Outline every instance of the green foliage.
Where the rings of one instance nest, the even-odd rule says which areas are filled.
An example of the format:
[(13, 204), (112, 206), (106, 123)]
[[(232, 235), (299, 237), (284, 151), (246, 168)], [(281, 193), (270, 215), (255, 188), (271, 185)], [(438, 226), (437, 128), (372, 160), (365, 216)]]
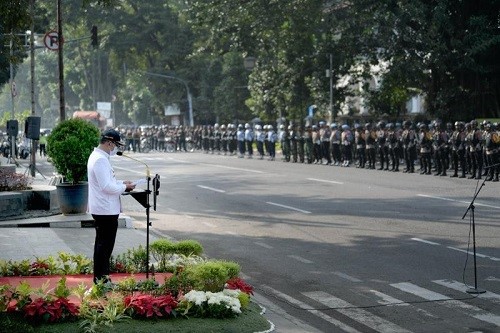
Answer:
[(163, 272), (176, 270), (172, 265), (174, 254), (176, 254), (175, 258), (182, 258), (186, 259), (192, 256), (200, 256), (203, 252), (203, 247), (199, 242), (192, 240), (185, 240), (177, 242), (173, 242), (165, 239), (159, 239), (150, 244), (150, 252), (153, 258), (158, 262), (157, 271)]
[(203, 252), (203, 248), (201, 244), (197, 241), (193, 240), (183, 240), (176, 243), (175, 242), (174, 248), (174, 252), (180, 254), (187, 256), (195, 255), (196, 256), (200, 256)]
[(56, 126), (48, 137), (47, 142), (47, 153), (56, 169), (65, 179), (65, 180), (74, 184), (86, 180), (87, 174), (87, 162), (90, 155), (99, 142), (100, 133), (98, 128), (92, 124), (82, 119), (71, 119), (61, 122)]
[(239, 273), (240, 269), (239, 265), (237, 263), (226, 261), (208, 261), (204, 263), (186, 268), (188, 276), (195, 281), (195, 289), (214, 292), (223, 291), (225, 282), (234, 277)]
[(138, 248), (128, 249), (126, 253), (119, 254), (116, 258), (111, 257), (111, 267), (112, 271), (121, 272), (130, 272), (128, 273), (142, 272), (146, 271), (147, 253), (146, 249), (140, 245)]

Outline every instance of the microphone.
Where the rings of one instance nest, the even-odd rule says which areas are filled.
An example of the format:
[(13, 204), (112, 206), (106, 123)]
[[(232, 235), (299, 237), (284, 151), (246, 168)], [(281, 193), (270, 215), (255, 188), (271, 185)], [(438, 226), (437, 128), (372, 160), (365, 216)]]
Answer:
[(123, 156), (135, 161), (136, 161), (146, 166), (146, 175), (149, 180), (150, 177), (150, 170), (148, 165), (144, 162), (138, 159), (132, 157), (123, 153), (124, 152), (118, 151), (116, 154), (116, 155), (121, 156)]

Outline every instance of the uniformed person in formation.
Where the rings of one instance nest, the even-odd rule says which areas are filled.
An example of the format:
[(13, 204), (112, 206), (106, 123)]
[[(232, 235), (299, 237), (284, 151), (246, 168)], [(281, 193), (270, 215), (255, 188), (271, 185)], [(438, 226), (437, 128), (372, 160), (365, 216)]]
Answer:
[(469, 151), (471, 163), (471, 173), (468, 179), (481, 179), (482, 170), (483, 168), (482, 145), (482, 133), (478, 127), (478, 124), (476, 120), (472, 120), (470, 123), (471, 125), (471, 129), (467, 136), (470, 143), (469, 147)]
[(376, 132), (377, 140), (377, 144), (379, 155), (379, 159), (380, 165), (379, 170), (388, 170), (389, 164), (388, 147), (386, 144), (387, 139), (386, 134), (386, 125), (384, 121), (380, 121), (377, 125), (378, 128)]
[(376, 163), (376, 131), (372, 129), (372, 127), (371, 123), (366, 123), (365, 126), (366, 151), (366, 154), (368, 162), (368, 168), (371, 169), (375, 169)]
[(232, 155), (236, 154), (237, 148), (237, 133), (236, 129), (235, 124), (229, 124), (230, 129), (229, 136), (229, 144), (228, 148), (229, 148), (230, 155)]
[(293, 125), (289, 125), (288, 129), (289, 129), (291, 152), (292, 161), (293, 163), (297, 163), (298, 159), (298, 149), (299, 139), (298, 134)]
[(414, 130), (412, 127), (412, 122), (408, 120), (403, 123), (402, 141), (404, 156), (405, 161), (406, 165), (405, 173), (414, 173), (415, 169), (414, 168), (414, 164), (416, 157), (417, 159), (416, 142), (417, 138)]
[(248, 158), (253, 158), (253, 146), (254, 136), (254, 132), (252, 128), (249, 123), (246, 123), (245, 126), (245, 138), (246, 150), (248, 154)]
[(202, 134), (202, 138), (203, 148), (204, 153), (208, 153), (209, 149), (209, 133), (208, 126), (204, 125), (206, 126), (203, 126)]
[[(281, 136), (280, 140), (281, 144), (283, 159), (284, 162), (290, 162), (291, 154), (291, 152), (290, 131), (286, 129), (285, 129), (284, 125), (282, 125), (280, 125), (281, 133), (280, 131)], [(283, 126), (283, 128), (281, 128), (281, 126)]]
[(342, 160), (341, 149), (340, 145), (341, 141), (341, 135), (342, 131), (338, 128), (338, 124), (337, 123), (333, 123), (329, 126), (331, 127), (331, 134), (330, 138), (331, 146), (332, 153), (333, 163), (335, 166), (339, 166), (341, 164)]
[(320, 122), (320, 129), (319, 129), (321, 144), (321, 159), (325, 158), (326, 160), (325, 164), (330, 165), (332, 165), (332, 162), (330, 150), (330, 138), (331, 132), (329, 126), (327, 126), (325, 122)]
[(430, 175), (432, 167), (431, 160), (432, 136), (429, 130), (427, 125), (424, 123), (420, 123), (420, 131), (418, 139), (420, 150), (420, 156), (422, 165), (421, 166), (421, 170), (420, 174), (426, 174)]
[(313, 138), (312, 127), (311, 125), (307, 125), (305, 130), (304, 133), (304, 139), (305, 157), (308, 164), (309, 164), (313, 163), (314, 159), (314, 149)]
[(447, 146), (449, 139), (447, 133), (444, 128), (442, 122), (439, 120), (434, 120), (434, 131), (432, 134), (432, 143), (435, 163), (436, 165), (436, 172), (435, 176), (447, 176), (446, 172), (448, 167), (447, 160)]
[(388, 123), (386, 127), (387, 127), (387, 139), (386, 143), (388, 147), (388, 151), (389, 157), (391, 164), (391, 171), (395, 172), (399, 172), (400, 149), (400, 140), (399, 133), (395, 129), (394, 123)]
[(318, 128), (316, 125), (313, 125), (312, 128), (313, 149), (314, 160), (314, 164), (320, 164), (322, 163), (321, 152), (321, 140)]
[(488, 160), (488, 174), (486, 180), (489, 181), (499, 181), (499, 175), (500, 167), (498, 166), (499, 160), (500, 136), (497, 131), (497, 127), (488, 122), (485, 126), (485, 142), (486, 156)]
[[(465, 134), (464, 130), (465, 128), (464, 123), (457, 121), (455, 124), (455, 129), (452, 135), (450, 140), (452, 152), (453, 167), (454, 173), (449, 177), (454, 177), (465, 178), (466, 167), (465, 158)], [(461, 177), (458, 176), (459, 168), (461, 169)]]
[(342, 127), (341, 141), (343, 160), (342, 166), (345, 167), (349, 167), (352, 160), (352, 144), (354, 140), (354, 138), (349, 126), (350, 125), (344, 124)]
[(243, 158), (245, 154), (245, 132), (242, 124), (239, 124), (238, 127), (236, 134), (237, 141), (238, 145), (238, 150), (239, 154), (238, 156), (239, 158)]
[(261, 125), (256, 125), (255, 128), (255, 137), (257, 149), (259, 155), (259, 159), (263, 159), (264, 157), (265, 152), (264, 151), (264, 145), (266, 133), (263, 132), (262, 127)]
[(356, 148), (356, 153), (358, 160), (357, 168), (365, 168), (366, 160), (365, 152), (366, 146), (365, 132), (364, 129), (361, 124), (357, 123), (355, 125), (355, 132), (354, 137)]
[(302, 126), (298, 126), (297, 129), (298, 144), (297, 147), (298, 158), (300, 163), (304, 163), (305, 161), (305, 146), (304, 148), (305, 143), (304, 130), (303, 132)]
[(222, 124), (220, 127), (221, 135), (221, 150), (223, 154), (223, 155), (227, 155), (228, 149), (228, 140), (229, 134), (227, 130), (226, 129), (226, 125)]
[(220, 130), (219, 124), (217, 123), (215, 124), (214, 125), (214, 151), (218, 154), (220, 154), (221, 150), (221, 145), (222, 133)]
[(274, 130), (272, 125), (268, 125), (267, 139), (268, 143), (268, 149), (270, 157), (269, 158), (270, 161), (274, 161), (275, 159), (275, 146), (277, 139), (277, 135)]

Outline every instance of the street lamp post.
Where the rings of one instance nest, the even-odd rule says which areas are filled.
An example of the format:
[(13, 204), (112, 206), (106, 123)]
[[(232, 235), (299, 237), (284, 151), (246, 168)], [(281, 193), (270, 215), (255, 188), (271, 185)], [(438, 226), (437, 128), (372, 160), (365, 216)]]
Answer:
[(327, 77), (329, 77), (329, 123), (331, 124), (335, 119), (333, 111), (333, 56), (330, 52), (329, 57), (329, 70), (327, 70)]
[(176, 77), (167, 75), (148, 72), (144, 72), (144, 74), (151, 76), (161, 77), (163, 78), (176, 80), (182, 83), (185, 87), (187, 94), (189, 113), (189, 123), (190, 127), (193, 127), (194, 125), (193, 115), (192, 98), (189, 87), (186, 81)]

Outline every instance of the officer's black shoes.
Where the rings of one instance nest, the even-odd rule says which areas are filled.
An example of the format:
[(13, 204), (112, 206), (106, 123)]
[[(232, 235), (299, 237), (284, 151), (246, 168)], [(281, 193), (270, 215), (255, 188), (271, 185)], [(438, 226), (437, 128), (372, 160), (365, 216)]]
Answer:
[(461, 175), (461, 176), (458, 177), (460, 178), (466, 178), (466, 176), (465, 175)]
[(456, 174), (452, 175), (451, 174), (450, 178), (455, 178), (459, 176)]
[(473, 179), (477, 178), (473, 175), (472, 175), (467, 178), (469, 179)]

